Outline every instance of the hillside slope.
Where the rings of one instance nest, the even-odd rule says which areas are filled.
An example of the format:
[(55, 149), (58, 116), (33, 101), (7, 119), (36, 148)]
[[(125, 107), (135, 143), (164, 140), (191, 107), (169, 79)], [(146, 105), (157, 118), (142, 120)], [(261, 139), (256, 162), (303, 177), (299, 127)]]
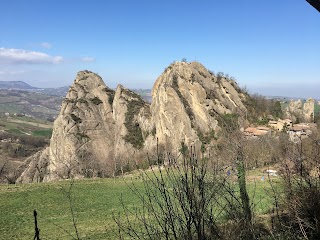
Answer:
[(60, 110), (61, 103), (63, 99), (62, 97), (45, 95), (40, 93), (22, 90), (14, 90), (0, 89), (0, 115), (7, 113), (11, 115), (26, 115), (37, 118), (42, 119), (54, 119), (58, 114)]

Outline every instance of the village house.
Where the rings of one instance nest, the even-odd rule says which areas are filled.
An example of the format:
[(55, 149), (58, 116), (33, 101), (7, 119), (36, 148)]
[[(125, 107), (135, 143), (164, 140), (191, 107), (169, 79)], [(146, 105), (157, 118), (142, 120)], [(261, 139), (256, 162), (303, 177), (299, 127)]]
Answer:
[(310, 124), (304, 123), (298, 123), (300, 124), (295, 124), (287, 131), (289, 135), (289, 139), (293, 142), (298, 143), (296, 142), (300, 142), (300, 139), (306, 138), (310, 135), (312, 134), (311, 128)]
[(288, 119), (283, 119), (285, 120), (279, 119), (276, 121), (272, 121), (274, 120), (269, 121), (269, 126), (278, 131), (282, 131), (284, 129), (290, 129), (293, 125), (292, 120)]
[(304, 124), (303, 123), (299, 124), (294, 124), (293, 127), (288, 130), (288, 132), (292, 132), (299, 136), (305, 135), (309, 135), (313, 132), (310, 130), (310, 126), (308, 124)]
[(247, 136), (252, 137), (257, 137), (266, 135), (270, 135), (271, 133), (271, 129), (267, 127), (263, 126), (259, 126), (257, 127), (249, 127), (244, 130), (244, 134)]

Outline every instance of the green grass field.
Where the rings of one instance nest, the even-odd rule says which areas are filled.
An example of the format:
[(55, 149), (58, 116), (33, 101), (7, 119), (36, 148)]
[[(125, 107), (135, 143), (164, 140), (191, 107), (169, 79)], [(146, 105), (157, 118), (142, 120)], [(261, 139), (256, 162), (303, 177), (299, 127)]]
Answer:
[[(51, 183), (11, 185), (0, 185), (0, 239), (32, 239), (34, 233), (33, 210), (36, 209), (38, 213), (38, 224), (40, 229), (41, 239), (73, 239), (69, 234), (74, 234), (74, 229), (72, 223), (72, 216), (70, 211), (69, 202), (66, 192), (69, 188), (71, 182), (65, 181), (63, 182)], [(112, 218), (113, 213), (117, 213), (122, 208), (119, 199), (121, 194), (127, 205), (137, 204), (137, 200), (126, 186), (126, 183), (121, 179), (100, 179), (98, 180), (87, 180), (75, 181), (72, 190), (72, 196), (74, 200), (74, 208), (77, 225), (82, 239), (111, 239), (115, 238), (115, 234), (116, 226)]]
[[(70, 181), (61, 181), (63, 182), (31, 184), (9, 185), (0, 185), (0, 239), (32, 239), (34, 234), (33, 209), (38, 210), (38, 223), (41, 239), (72, 239), (71, 234), (74, 236), (74, 231), (70, 209), (69, 201), (66, 193), (70, 186)], [(120, 201), (121, 195), (127, 207), (132, 208), (140, 205), (140, 201), (131, 191), (128, 187), (131, 181), (131, 177), (127, 177), (125, 182), (122, 178), (108, 179), (88, 179), (75, 181), (72, 188), (72, 195), (76, 221), (79, 232), (82, 239), (117, 239), (117, 227), (112, 218), (113, 214), (123, 211)], [(255, 206), (256, 213), (260, 214), (264, 214), (269, 211), (272, 199), (270, 197), (270, 186), (267, 181), (251, 181), (248, 185), (249, 192)], [(132, 178), (137, 188), (143, 191), (143, 183), (135, 174)]]
[(36, 136), (40, 136), (48, 138), (50, 138), (52, 134), (52, 124), (53, 123), (42, 120), (32, 118), (24, 117), (18, 117), (14, 116), (16, 117), (9, 117), (11, 118), (4, 117), (0, 117), (0, 122), (3, 129), (4, 130), (9, 133), (19, 135), (27, 135), (25, 134)]
[(50, 138), (52, 134), (52, 129), (44, 129), (42, 130), (36, 130), (32, 132), (32, 135), (35, 136), (41, 136)]
[(18, 113), (22, 111), (23, 110), (23, 106), (11, 103), (0, 103), (0, 112), (9, 112), (11, 114), (17, 113), (18, 111)]
[(14, 128), (10, 128), (12, 129), (5, 130), (9, 133), (19, 135), (23, 135), (26, 134), (21, 131), (21, 130)]

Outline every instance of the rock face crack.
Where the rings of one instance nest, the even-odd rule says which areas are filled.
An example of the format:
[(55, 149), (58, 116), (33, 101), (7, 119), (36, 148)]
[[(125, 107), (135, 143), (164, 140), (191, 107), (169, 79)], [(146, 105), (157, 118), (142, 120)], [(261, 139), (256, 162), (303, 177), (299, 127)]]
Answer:
[(194, 125), (193, 123), (195, 119), (195, 117), (193, 113), (192, 109), (189, 104), (189, 103), (182, 95), (179, 88), (178, 83), (178, 77), (177, 75), (173, 75), (172, 80), (172, 86), (173, 88), (176, 92), (179, 97), (179, 98), (183, 105), (189, 117), (191, 122), (191, 126), (193, 127)]

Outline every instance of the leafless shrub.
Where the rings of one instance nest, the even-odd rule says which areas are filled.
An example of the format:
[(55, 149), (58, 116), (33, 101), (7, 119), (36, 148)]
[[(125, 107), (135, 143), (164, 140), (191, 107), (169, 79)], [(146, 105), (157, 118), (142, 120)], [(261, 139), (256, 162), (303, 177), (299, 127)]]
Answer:
[(281, 173), (283, 184), (282, 188), (283, 192), (274, 193), (274, 197), (278, 203), (275, 207), (277, 214), (273, 219), (276, 223), (274, 230), (275, 234), (284, 234), (287, 236), (292, 236), (296, 239), (320, 239), (320, 175), (318, 170), (319, 166), (319, 154), (320, 148), (319, 141), (315, 138), (310, 138), (306, 139), (300, 139), (299, 143), (296, 144), (287, 142), (287, 145), (284, 149), (284, 159), (282, 163)]
[[(245, 188), (240, 187), (241, 191), (239, 192), (239, 183), (246, 184), (245, 182), (236, 182), (223, 174), (217, 174), (209, 168), (211, 159), (208, 154), (198, 155), (193, 147), (188, 149), (183, 143), (180, 150), (180, 155), (174, 159), (169, 159), (166, 162), (176, 164), (160, 165), (160, 164), (148, 171), (141, 171), (140, 177), (143, 184), (143, 191), (133, 182), (128, 185), (133, 193), (140, 199), (141, 205), (131, 208), (127, 207), (122, 198), (122, 203), (124, 215), (119, 214), (114, 217), (119, 229), (119, 235), (122, 240), (128, 237), (138, 239), (253, 239), (262, 233), (267, 235), (266, 231), (257, 231), (257, 225), (253, 221), (253, 215), (250, 210), (252, 206), (250, 202)], [(173, 156), (167, 154), (168, 159)], [(242, 171), (240, 166), (238, 171)]]
[[(213, 205), (212, 203), (220, 187), (214, 179), (209, 177), (207, 170), (207, 158), (198, 159), (193, 149), (190, 149), (190, 154), (183, 152), (182, 165), (171, 165), (165, 166), (159, 165), (149, 171), (143, 171), (140, 176), (143, 182), (145, 192), (140, 192), (135, 184), (129, 185), (133, 193), (138, 196), (141, 201), (142, 206), (134, 209), (129, 209), (123, 204), (125, 211), (125, 220), (115, 216), (121, 236), (128, 236), (140, 239), (153, 239), (157, 238), (164, 239), (211, 239), (214, 237), (221, 237), (216, 222)], [(130, 216), (134, 216), (134, 220), (130, 221)], [(172, 159), (168, 162), (177, 162)]]

